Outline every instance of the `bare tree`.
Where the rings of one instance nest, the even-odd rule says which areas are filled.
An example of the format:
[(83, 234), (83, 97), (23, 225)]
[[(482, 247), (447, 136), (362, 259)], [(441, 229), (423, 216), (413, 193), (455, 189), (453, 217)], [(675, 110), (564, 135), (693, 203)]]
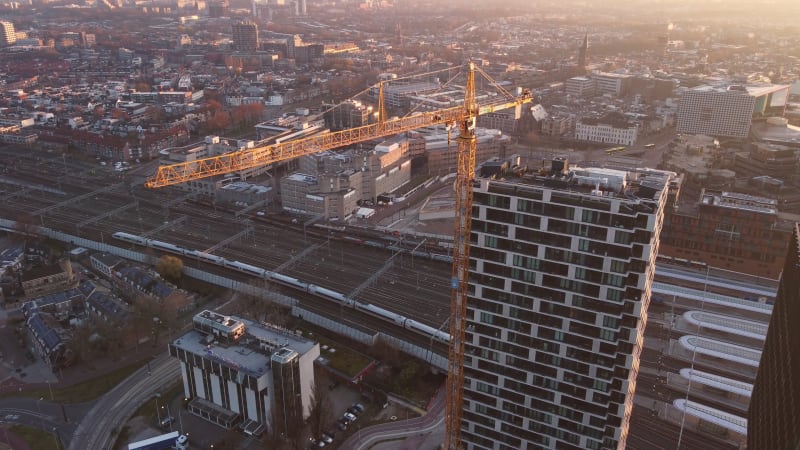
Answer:
[(309, 428), (314, 436), (320, 436), (331, 423), (333, 418), (333, 409), (329, 391), (320, 386), (317, 382), (312, 386), (312, 394), (308, 420)]

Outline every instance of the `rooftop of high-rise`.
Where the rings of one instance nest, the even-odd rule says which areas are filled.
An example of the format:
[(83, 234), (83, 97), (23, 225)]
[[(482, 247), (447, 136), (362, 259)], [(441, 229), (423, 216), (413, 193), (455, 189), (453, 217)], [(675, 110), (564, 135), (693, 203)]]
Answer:
[(581, 167), (570, 164), (567, 158), (559, 157), (553, 159), (549, 167), (543, 167), (537, 171), (526, 167), (520, 167), (518, 158), (513, 157), (508, 161), (502, 162), (496, 161), (484, 164), (481, 168), (481, 177), (512, 181), (519, 185), (540, 186), (608, 198), (625, 198), (629, 200), (645, 199), (650, 200), (658, 198), (662, 190), (680, 183), (679, 176), (674, 172), (644, 168), (635, 169), (627, 171), (600, 167)]

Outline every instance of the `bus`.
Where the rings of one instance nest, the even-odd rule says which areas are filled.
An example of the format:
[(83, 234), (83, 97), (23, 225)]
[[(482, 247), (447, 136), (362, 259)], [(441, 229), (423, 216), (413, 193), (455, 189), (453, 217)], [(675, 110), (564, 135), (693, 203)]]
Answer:
[(626, 147), (624, 146), (618, 146), (620, 147), (615, 147), (605, 150), (606, 154), (612, 154), (621, 152), (626, 150)]

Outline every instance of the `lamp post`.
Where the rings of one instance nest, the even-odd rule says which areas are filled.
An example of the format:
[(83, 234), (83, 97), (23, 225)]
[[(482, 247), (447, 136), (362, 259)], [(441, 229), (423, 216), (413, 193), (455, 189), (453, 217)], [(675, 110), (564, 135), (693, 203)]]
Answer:
[(40, 404), (44, 397), (40, 397), (36, 402), (37, 406), (37, 410), (39, 418), (40, 424), (40, 429), (45, 430), (43, 418), (41, 411), (41, 407)]
[[(178, 412), (178, 416), (180, 432), (183, 434), (182, 417), (182, 411), (183, 407), (181, 407)], [(184, 404), (188, 399), (184, 397)]]
[(154, 396), (156, 400), (156, 408), (158, 424), (160, 427), (161, 423), (160, 411), (159, 407), (158, 400), (160, 397), (160, 393), (156, 393)]

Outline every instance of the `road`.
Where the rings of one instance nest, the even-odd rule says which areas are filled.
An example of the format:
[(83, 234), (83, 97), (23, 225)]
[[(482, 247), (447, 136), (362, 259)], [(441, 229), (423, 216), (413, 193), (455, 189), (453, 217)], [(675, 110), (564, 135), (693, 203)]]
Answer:
[(83, 419), (75, 431), (68, 448), (69, 450), (102, 449), (112, 449), (116, 438), (116, 430), (130, 418), (141, 405), (163, 389), (167, 385), (177, 381), (180, 375), (179, 364), (165, 352), (156, 358), (149, 364), (150, 371), (148, 374), (148, 366), (143, 367), (101, 397)]
[(369, 450), (382, 441), (395, 441), (399, 439), (430, 434), (434, 434), (444, 427), (445, 394), (445, 390), (441, 389), (438, 393), (428, 412), (423, 416), (412, 419), (381, 424), (361, 429), (339, 446), (343, 449), (362, 450)]
[[(22, 397), (1, 399), (0, 404), (0, 422), (24, 425), (51, 433), (54, 439), (68, 445), (76, 428), (76, 416), (82, 416), (87, 405), (72, 405), (65, 407), (58, 403), (50, 402), (43, 399), (35, 399)], [(68, 416), (72, 420), (69, 422), (65, 421)]]

